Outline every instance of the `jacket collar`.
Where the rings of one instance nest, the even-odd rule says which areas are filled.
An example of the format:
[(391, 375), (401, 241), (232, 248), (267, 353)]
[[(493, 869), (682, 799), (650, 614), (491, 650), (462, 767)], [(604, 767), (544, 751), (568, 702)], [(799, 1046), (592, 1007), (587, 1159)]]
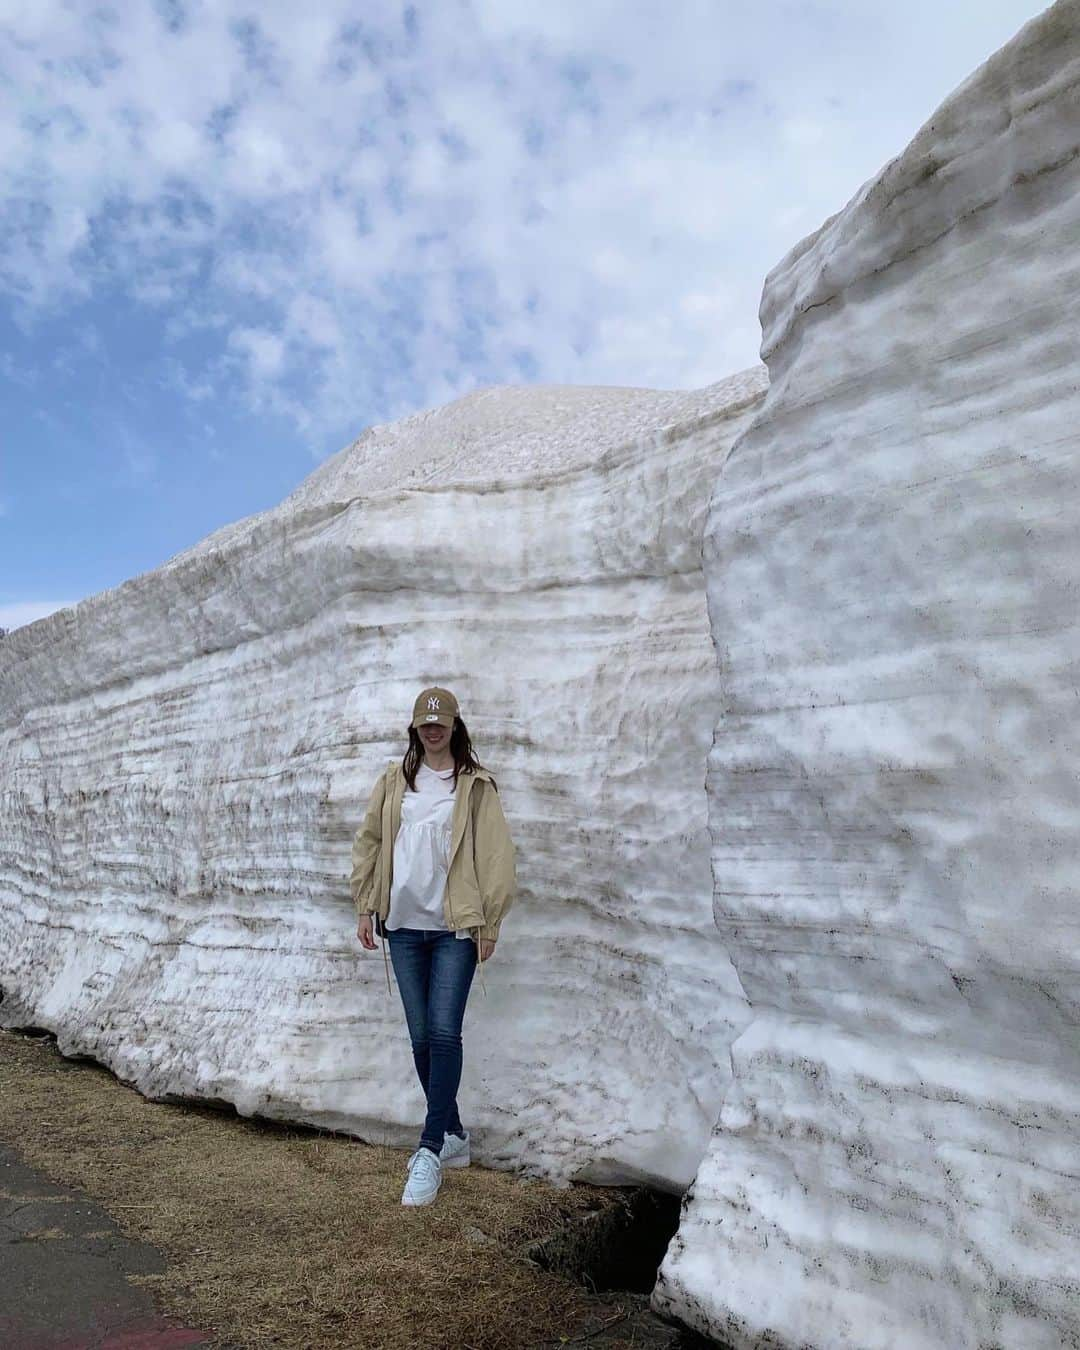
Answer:
[[(485, 767), (479, 767), (472, 773), (459, 774), (458, 785), (467, 784), (471, 779), (481, 778), (492, 782), (492, 774)], [(401, 759), (395, 759), (390, 762), (390, 770), (400, 782), (404, 781)]]

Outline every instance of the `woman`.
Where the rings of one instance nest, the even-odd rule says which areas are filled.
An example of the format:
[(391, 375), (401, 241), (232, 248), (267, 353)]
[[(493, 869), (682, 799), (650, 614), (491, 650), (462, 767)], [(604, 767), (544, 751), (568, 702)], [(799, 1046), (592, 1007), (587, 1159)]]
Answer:
[(429, 1106), (419, 1145), (410, 1158), (402, 1205), (425, 1205), (436, 1199), (444, 1167), (469, 1165), (469, 1133), (462, 1128), (456, 1100), (463, 1060), (461, 1033), (466, 1002), (476, 967), (493, 956), (501, 922), (513, 902), (516, 888), (514, 850), (494, 779), (477, 761), (454, 695), (442, 687), (424, 689), (415, 701), (405, 758), (389, 763), (373, 789), (364, 822), (354, 837), (350, 889), (359, 918), (357, 934), (364, 948), (375, 950), (371, 923), (387, 942), (405, 1011), (414, 1061)]

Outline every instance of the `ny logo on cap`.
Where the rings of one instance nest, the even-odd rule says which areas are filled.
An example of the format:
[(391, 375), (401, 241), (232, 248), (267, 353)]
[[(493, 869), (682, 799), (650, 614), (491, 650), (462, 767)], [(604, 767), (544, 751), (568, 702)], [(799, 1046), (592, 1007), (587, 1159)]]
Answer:
[(432, 696), (428, 698), (428, 708), (431, 709), (438, 710), (440, 706), (438, 696)]

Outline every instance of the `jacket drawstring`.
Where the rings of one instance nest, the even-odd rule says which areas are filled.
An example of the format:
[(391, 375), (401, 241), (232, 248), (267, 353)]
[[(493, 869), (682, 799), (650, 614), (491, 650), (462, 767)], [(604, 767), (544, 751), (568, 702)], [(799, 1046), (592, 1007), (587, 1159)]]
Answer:
[(478, 925), (475, 931), (476, 932), (477, 954), (477, 959), (480, 972), (480, 981), (483, 994), (486, 998), (486, 987), (484, 983), (483, 963), (480, 958), (480, 929)]

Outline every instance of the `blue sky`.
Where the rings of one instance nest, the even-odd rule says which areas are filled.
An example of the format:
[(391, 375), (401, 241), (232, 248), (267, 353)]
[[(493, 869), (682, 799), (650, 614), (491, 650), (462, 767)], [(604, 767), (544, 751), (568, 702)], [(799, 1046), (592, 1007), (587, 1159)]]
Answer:
[(764, 274), (906, 144), (940, 101), (1044, 5), (1002, 0), (954, 5), (878, 0), (428, 0), (419, 4), (206, 0), (0, 0), (0, 626), (13, 628), (154, 567), (223, 524), (271, 506), (360, 431), (495, 383), (565, 383), (695, 389), (757, 361), (757, 310)]

